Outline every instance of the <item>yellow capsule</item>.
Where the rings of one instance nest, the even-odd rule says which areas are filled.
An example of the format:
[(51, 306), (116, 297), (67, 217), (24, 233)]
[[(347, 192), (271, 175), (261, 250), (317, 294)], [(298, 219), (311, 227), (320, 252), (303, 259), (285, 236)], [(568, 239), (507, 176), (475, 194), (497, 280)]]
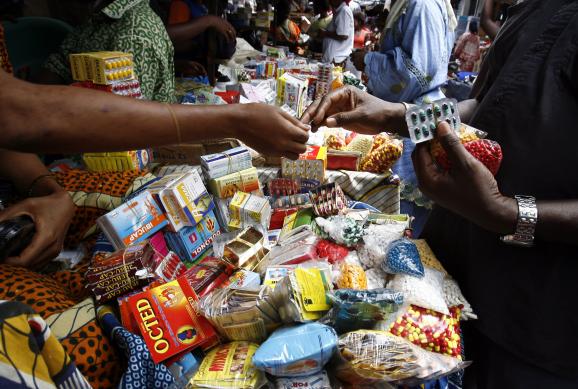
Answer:
[(111, 68), (112, 70), (112, 64), (109, 62), (108, 61), (105, 65), (106, 69), (110, 70)]

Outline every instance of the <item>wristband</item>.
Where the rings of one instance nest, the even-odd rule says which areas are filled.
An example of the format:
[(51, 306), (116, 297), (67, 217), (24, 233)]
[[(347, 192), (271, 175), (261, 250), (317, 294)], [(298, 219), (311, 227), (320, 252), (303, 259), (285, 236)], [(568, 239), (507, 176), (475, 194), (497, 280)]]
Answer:
[(524, 196), (516, 195), (515, 198), (518, 204), (518, 215), (516, 229), (513, 234), (500, 237), (503, 243), (525, 247), (532, 247), (534, 244), (534, 234), (538, 216), (538, 211), (535, 198), (530, 196)]
[(44, 174), (37, 177), (32, 181), (27, 190), (26, 193), (28, 197), (32, 197), (34, 188), (38, 183), (44, 179), (50, 178), (56, 181), (56, 178), (51, 174)]

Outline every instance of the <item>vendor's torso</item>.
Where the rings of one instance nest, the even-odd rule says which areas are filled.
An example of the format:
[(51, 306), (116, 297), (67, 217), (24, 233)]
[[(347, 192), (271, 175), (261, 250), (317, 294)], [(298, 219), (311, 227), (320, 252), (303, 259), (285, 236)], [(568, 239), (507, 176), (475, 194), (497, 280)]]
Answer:
[[(578, 1), (556, 0), (547, 2), (529, 1), (513, 8), (511, 19), (504, 27), (486, 61), (477, 88), (481, 101), (471, 123), (475, 127), (488, 132), (488, 137), (500, 143), (504, 157), (497, 179), (501, 191), (506, 195), (533, 195), (539, 200), (578, 199), (578, 148), (572, 136), (578, 132)], [(484, 334), (521, 357), (541, 367), (560, 374), (578, 376), (578, 360), (573, 352), (578, 346), (578, 313), (571, 308), (578, 293), (578, 246), (538, 241), (535, 248), (523, 249), (500, 244), (498, 235), (483, 230), (445, 210), (435, 209), (425, 234), (451, 274), (455, 275), (480, 318), (477, 324)]]

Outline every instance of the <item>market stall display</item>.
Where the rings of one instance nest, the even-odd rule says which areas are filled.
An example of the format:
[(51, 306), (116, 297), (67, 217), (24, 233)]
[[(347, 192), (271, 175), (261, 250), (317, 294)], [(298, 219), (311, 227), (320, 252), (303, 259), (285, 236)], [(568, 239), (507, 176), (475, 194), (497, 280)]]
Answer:
[[(264, 158), (246, 146), (233, 142), (208, 153), (198, 154), (207, 147), (170, 146), (153, 163), (113, 162), (111, 158), (128, 158), (131, 152), (101, 156), (85, 155), (86, 165), (109, 170), (151, 168), (157, 177), (98, 220), (99, 227), (118, 251), (105, 258), (95, 259), (88, 270), (89, 287), (98, 302), (118, 303), (123, 325), (134, 334), (142, 336), (153, 361), (178, 371), (177, 366), (187, 366), (187, 376), (177, 378), (189, 388), (260, 388), (269, 383), (279, 388), (307, 387), (328, 388), (338, 381), (348, 384), (418, 384), (450, 374), (464, 365), (460, 320), (476, 318), (472, 308), (425, 241), (411, 239), (411, 216), (399, 214), (399, 180), (390, 170), (404, 152), (401, 139), (389, 133), (368, 136), (337, 128), (322, 128), (309, 139), (307, 149), (297, 160)], [(341, 69), (288, 55), (281, 48), (265, 47), (263, 54), (241, 65), (221, 66), (231, 81), (223, 91), (194, 80), (181, 80), (178, 92), (181, 104), (276, 103), (291, 115), (300, 116), (309, 103), (346, 81), (353, 84), (352, 75), (344, 76)], [(418, 127), (447, 119), (460, 129), (459, 116), (448, 99), (408, 111), (408, 120), (417, 122), (420, 142), (432, 136), (430, 129)], [(499, 167), (498, 148), (488, 143), (478, 131), (466, 129), (461, 132), (462, 141), (494, 172)], [(439, 165), (449, 168), (439, 145), (432, 142), (431, 151)]]

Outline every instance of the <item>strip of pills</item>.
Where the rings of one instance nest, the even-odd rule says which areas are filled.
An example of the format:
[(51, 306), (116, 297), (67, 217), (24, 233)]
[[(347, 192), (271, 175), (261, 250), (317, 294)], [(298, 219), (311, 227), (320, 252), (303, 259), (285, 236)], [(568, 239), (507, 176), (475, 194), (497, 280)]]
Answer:
[(406, 111), (406, 121), (408, 128), (410, 137), (415, 144), (433, 139), (435, 135), (436, 129), (439, 123), (446, 121), (455, 132), (460, 128), (461, 122), (457, 106), (457, 101), (454, 99), (449, 99), (445, 98), (434, 102), (430, 104), (425, 104), (412, 107)]

